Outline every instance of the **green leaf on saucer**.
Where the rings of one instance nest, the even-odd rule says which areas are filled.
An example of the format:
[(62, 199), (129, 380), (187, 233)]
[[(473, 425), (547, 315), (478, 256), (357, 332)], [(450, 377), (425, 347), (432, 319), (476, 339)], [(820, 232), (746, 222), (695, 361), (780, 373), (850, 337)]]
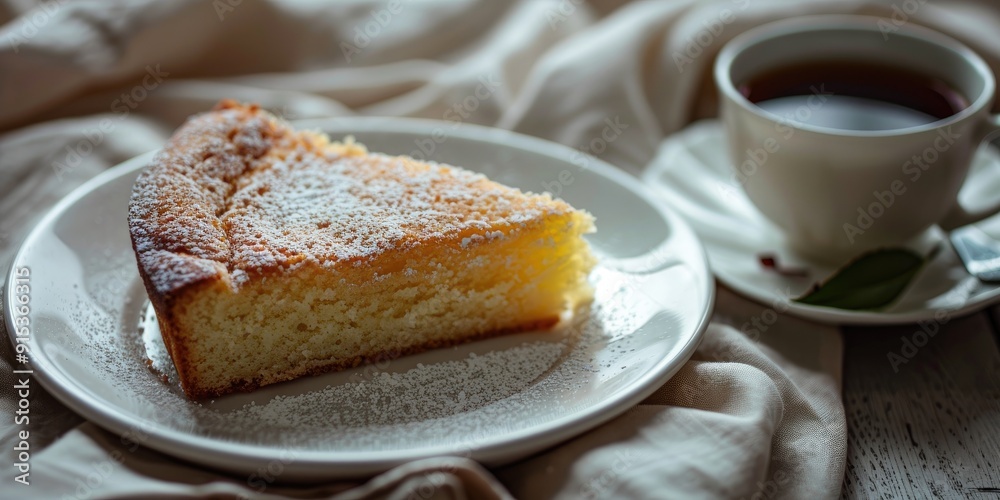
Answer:
[(793, 300), (806, 304), (852, 310), (870, 310), (882, 308), (893, 302), (905, 289), (928, 259), (906, 249), (880, 249), (862, 255), (839, 270), (823, 283), (818, 285), (805, 295)]

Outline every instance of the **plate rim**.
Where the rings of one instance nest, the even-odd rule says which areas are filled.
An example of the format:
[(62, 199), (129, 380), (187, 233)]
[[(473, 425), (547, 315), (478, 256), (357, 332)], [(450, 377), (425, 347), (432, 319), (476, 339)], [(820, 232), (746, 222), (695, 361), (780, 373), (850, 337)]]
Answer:
[[(505, 434), (469, 448), (465, 456), (489, 465), (498, 465), (520, 459), (531, 453), (543, 450), (596, 427), (620, 415), (653, 393), (686, 364), (702, 340), (714, 310), (716, 293), (706, 248), (688, 223), (671, 208), (647, 190), (641, 180), (589, 154), (585, 168), (618, 183), (653, 207), (667, 222), (672, 233), (684, 234), (698, 261), (684, 263), (695, 266), (705, 300), (694, 326), (675, 356), (660, 358), (641, 380), (630, 384), (618, 397), (604, 400), (581, 412), (561, 416), (549, 422)], [(273, 459), (276, 448), (197, 436), (164, 426), (158, 422), (115, 411), (113, 406), (89, 394), (72, 390), (78, 387), (44, 356), (37, 357), (31, 350), (32, 377), (60, 402), (89, 421), (118, 435), (125, 435), (140, 426), (148, 437), (142, 445), (176, 457), (230, 472), (242, 473)], [(299, 129), (312, 125), (326, 131), (341, 123), (344, 130), (377, 131), (392, 123), (392, 133), (423, 134), (437, 127), (445, 127), (447, 137), (494, 143), (502, 147), (519, 149), (549, 157), (570, 165), (572, 156), (581, 152), (567, 146), (507, 130), (473, 124), (413, 118), (367, 117), (335, 117), (294, 121)], [(305, 478), (364, 477), (409, 461), (434, 456), (455, 456), (455, 446), (438, 446), (400, 450), (354, 451), (296, 450), (295, 467), (286, 466), (282, 478), (288, 480)], [(56, 203), (30, 231), (19, 246), (10, 263), (4, 288), (4, 317), (11, 342), (16, 344), (16, 331), (13, 327), (12, 302), (15, 271), (36, 239), (72, 205), (100, 186), (144, 167), (158, 150), (137, 155), (102, 172), (79, 186)], [(32, 331), (29, 346), (36, 347), (37, 332)]]

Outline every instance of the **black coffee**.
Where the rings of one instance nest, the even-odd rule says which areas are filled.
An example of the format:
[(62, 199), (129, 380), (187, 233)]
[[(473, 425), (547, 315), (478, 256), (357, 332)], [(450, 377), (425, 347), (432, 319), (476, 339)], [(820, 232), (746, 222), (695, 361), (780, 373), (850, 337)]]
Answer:
[(890, 130), (927, 124), (953, 115), (970, 105), (968, 100), (945, 81), (903, 68), (867, 63), (840, 61), (818, 61), (784, 67), (762, 73), (739, 85), (739, 91), (756, 105), (789, 120), (812, 125), (849, 130)]

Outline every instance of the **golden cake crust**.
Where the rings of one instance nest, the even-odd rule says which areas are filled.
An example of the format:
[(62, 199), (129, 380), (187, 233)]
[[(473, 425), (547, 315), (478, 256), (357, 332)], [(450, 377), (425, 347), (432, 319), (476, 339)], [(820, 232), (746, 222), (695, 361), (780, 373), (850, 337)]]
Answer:
[[(573, 207), (548, 195), (526, 195), (468, 171), (372, 153), (353, 143), (330, 143), (323, 135), (297, 131), (255, 106), (223, 101), (211, 112), (193, 118), (181, 127), (135, 182), (129, 208), (129, 226), (140, 274), (157, 315), (163, 337), (188, 396), (201, 399), (239, 390), (248, 391), (273, 381), (251, 379), (235, 380), (228, 389), (204, 390), (188, 363), (186, 333), (177, 326), (175, 306), (198, 293), (223, 288), (234, 290), (304, 266), (324, 268), (363, 267), (373, 279), (400, 270), (403, 261), (393, 256), (406, 254), (409, 259), (436, 244), (474, 246), (540, 222), (547, 215), (574, 213)], [(309, 369), (308, 375), (350, 367), (387, 354), (378, 352)], [(476, 334), (478, 338), (527, 329), (551, 327), (559, 320), (555, 315), (506, 329)], [(416, 345), (401, 355), (445, 345)]]
[(185, 287), (205, 280), (218, 279), (228, 268), (232, 256), (228, 237), (220, 217), (234, 188), (236, 180), (288, 132), (253, 107), (243, 107), (231, 101), (223, 101), (214, 111), (191, 120), (177, 131), (163, 150), (156, 155), (149, 166), (140, 174), (134, 187), (129, 209), (129, 226), (133, 244), (144, 280), (151, 286), (150, 295), (153, 300), (169, 297)]

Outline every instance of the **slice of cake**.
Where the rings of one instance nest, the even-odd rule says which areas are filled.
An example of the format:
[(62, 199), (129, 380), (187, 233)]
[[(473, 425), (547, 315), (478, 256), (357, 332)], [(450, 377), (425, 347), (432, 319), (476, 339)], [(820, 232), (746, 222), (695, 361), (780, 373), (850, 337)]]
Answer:
[(226, 101), (182, 126), (136, 181), (130, 202), (129, 225), (139, 269), (185, 393), (192, 398), (207, 398), (318, 373), (505, 333), (553, 327), (564, 313), (590, 297), (587, 275), (595, 262), (582, 235), (594, 230), (592, 216), (548, 195), (524, 193), (460, 168), (374, 153), (351, 141), (332, 143), (322, 134), (297, 130), (256, 107)]

